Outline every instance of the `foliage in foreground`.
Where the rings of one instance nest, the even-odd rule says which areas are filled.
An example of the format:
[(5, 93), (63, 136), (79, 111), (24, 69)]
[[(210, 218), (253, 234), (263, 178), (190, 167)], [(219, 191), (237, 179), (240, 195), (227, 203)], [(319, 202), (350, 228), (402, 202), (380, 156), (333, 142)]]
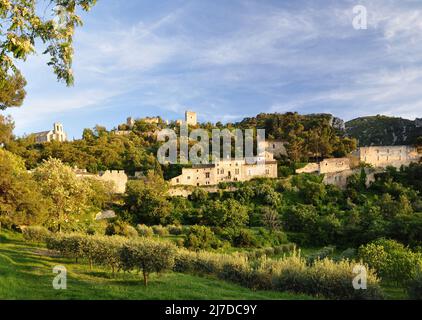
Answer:
[(129, 271), (137, 270), (143, 273), (145, 286), (148, 282), (148, 278), (151, 273), (159, 273), (169, 269), (177, 272), (214, 275), (221, 279), (233, 282), (255, 290), (267, 290), (286, 291), (307, 294), (335, 299), (382, 299), (382, 292), (379, 285), (379, 280), (372, 269), (368, 269), (368, 290), (355, 290), (352, 285), (354, 262), (346, 261), (337, 262), (327, 259), (315, 261), (312, 265), (307, 265), (306, 260), (296, 254), (279, 260), (271, 260), (265, 256), (256, 260), (249, 260), (245, 254), (219, 254), (207, 252), (194, 252), (184, 249), (178, 249), (170, 243), (165, 241), (157, 241), (147, 238), (132, 240), (120, 237), (88, 236), (74, 234), (64, 235), (49, 235), (46, 240), (48, 249), (57, 251), (62, 255), (67, 257), (88, 259), (90, 263), (111, 267), (112, 271), (119, 270)]

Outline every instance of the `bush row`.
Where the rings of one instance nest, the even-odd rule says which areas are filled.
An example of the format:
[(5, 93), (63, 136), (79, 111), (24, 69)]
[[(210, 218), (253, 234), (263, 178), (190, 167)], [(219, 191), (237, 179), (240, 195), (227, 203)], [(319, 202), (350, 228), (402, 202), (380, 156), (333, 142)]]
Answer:
[(136, 240), (115, 236), (89, 236), (77, 234), (48, 234), (45, 238), (48, 249), (57, 251), (63, 256), (71, 258), (88, 260), (91, 266), (95, 264), (110, 267), (113, 272), (121, 270), (129, 272), (133, 270), (142, 272), (145, 286), (150, 274), (170, 270), (183, 273), (206, 274), (215, 276), (223, 280), (230, 281), (255, 290), (269, 290), (288, 291), (335, 299), (377, 299), (382, 297), (379, 281), (371, 269), (367, 270), (367, 290), (355, 290), (352, 285), (354, 263), (347, 261), (335, 262), (329, 259), (317, 260), (312, 265), (308, 265), (306, 260), (296, 253), (278, 260), (272, 260), (263, 255), (260, 259), (250, 260), (246, 254), (220, 254), (203, 251), (195, 252), (184, 249), (177, 249), (171, 242), (154, 240), (147, 238), (140, 238)]
[(44, 242), (50, 235), (51, 234), (49, 230), (44, 227), (40, 226), (28, 226), (26, 227), (22, 227), (21, 230), (25, 240), (32, 242)]
[(91, 267), (95, 264), (111, 268), (112, 272), (122, 270), (129, 272), (134, 270), (142, 272), (144, 280), (144, 284), (147, 285), (148, 277), (150, 273), (173, 269), (176, 247), (168, 242), (155, 241), (151, 239), (142, 238), (138, 240), (129, 239), (117, 236), (90, 236), (75, 234), (58, 234), (48, 236), (46, 239), (47, 248), (51, 250), (57, 251), (63, 256), (76, 259), (83, 258), (89, 261)]
[(194, 252), (186, 250), (179, 250), (176, 256), (174, 271), (183, 272), (214, 275), (221, 279), (231, 281), (255, 290), (274, 290), (301, 293), (333, 299), (381, 299), (383, 295), (379, 284), (379, 280), (371, 269), (367, 269), (367, 290), (355, 290), (352, 284), (353, 278), (357, 275), (353, 274), (354, 262), (347, 261), (335, 262), (329, 259), (317, 260), (310, 267), (305, 259), (296, 254), (279, 260), (272, 260), (265, 257), (251, 262), (246, 255), (239, 254), (235, 255), (218, 254), (207, 252)]
[(287, 243), (289, 244), (285, 244), (273, 247), (262, 248), (253, 250), (248, 252), (247, 254), (248, 258), (252, 260), (260, 258), (264, 256), (270, 257), (275, 255), (279, 255), (294, 252), (296, 249), (296, 245), (293, 243)]

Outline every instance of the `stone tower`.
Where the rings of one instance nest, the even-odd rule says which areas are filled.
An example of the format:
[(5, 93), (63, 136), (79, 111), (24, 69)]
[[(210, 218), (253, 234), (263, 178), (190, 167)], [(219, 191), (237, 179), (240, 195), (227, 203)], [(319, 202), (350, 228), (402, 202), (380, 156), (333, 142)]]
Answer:
[(188, 125), (195, 126), (197, 125), (197, 116), (196, 112), (190, 111), (186, 111), (185, 114), (185, 120)]
[(128, 117), (127, 120), (127, 126), (132, 129), (135, 124), (135, 121), (132, 117)]

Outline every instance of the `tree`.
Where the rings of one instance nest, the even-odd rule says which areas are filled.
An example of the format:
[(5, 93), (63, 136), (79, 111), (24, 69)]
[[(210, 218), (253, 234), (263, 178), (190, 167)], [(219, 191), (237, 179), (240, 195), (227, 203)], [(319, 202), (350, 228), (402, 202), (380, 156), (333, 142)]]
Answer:
[(88, 11), (96, 2), (96, 0), (60, 0), (42, 1), (46, 8), (42, 8), (40, 1), (28, 0), (0, 0), (0, 17), (1, 21), (0, 30), (0, 36), (2, 40), (0, 43), (0, 69), (7, 74), (11, 69), (16, 75), (17, 69), (14, 60), (24, 60), (31, 54), (36, 53), (35, 44), (36, 40), (41, 40), (45, 46), (44, 54), (50, 54), (50, 60), (48, 63), (53, 69), (59, 80), (63, 80), (70, 86), (73, 82), (73, 76), (71, 68), (73, 53), (73, 38), (76, 27), (82, 25), (82, 20), (76, 13), (78, 8)]
[(195, 225), (190, 227), (184, 242), (185, 247), (194, 250), (204, 250), (212, 248), (216, 248), (219, 246), (219, 242), (213, 231), (209, 227), (203, 226)]
[(170, 270), (173, 268), (175, 259), (176, 247), (172, 244), (168, 242), (160, 242), (151, 240), (146, 238), (141, 241), (135, 241), (124, 244), (120, 251), (120, 260), (123, 270), (128, 271), (135, 269), (139, 270), (143, 273), (144, 286), (147, 286), (150, 273), (158, 273), (166, 270)]
[[(10, 117), (5, 117), (2, 115), (0, 115), (0, 146), (4, 145), (8, 143), (9, 143), (12, 137), (14, 127), (14, 123)], [(1, 96), (1, 92), (0, 90), (0, 94)]]
[(245, 226), (249, 220), (248, 211), (246, 206), (244, 206), (237, 201), (233, 199), (228, 199), (224, 201), (211, 201), (206, 205), (204, 205), (201, 209), (203, 217), (205, 223), (211, 226), (215, 226), (234, 229)]
[(170, 214), (171, 205), (170, 204), (166, 197), (168, 187), (166, 182), (161, 177), (157, 176), (152, 172), (150, 170), (144, 180), (128, 181), (125, 202), (126, 210), (132, 215), (132, 219), (134, 223), (158, 224), (163, 223)]
[(262, 222), (265, 227), (271, 232), (273, 232), (280, 228), (280, 222), (278, 213), (274, 210), (268, 207), (264, 207), (262, 211)]
[(47, 219), (45, 213), (48, 209), (50, 204), (43, 198), (39, 191), (39, 187), (27, 172), (23, 160), (17, 156), (0, 148), (0, 216), (5, 216), (16, 225), (41, 224)]
[(45, 198), (49, 198), (54, 204), (54, 209), (51, 213), (51, 225), (61, 232), (63, 225), (73, 223), (77, 218), (78, 214), (88, 207), (87, 203), (89, 191), (88, 184), (82, 180), (77, 178), (75, 174), (69, 166), (63, 164), (60, 160), (51, 158), (47, 160), (34, 171), (34, 177), (40, 186), (41, 191)]
[(26, 93), (24, 88), (26, 85), (26, 81), (19, 71), (14, 74), (8, 74), (0, 68), (0, 110), (4, 110), (10, 107), (17, 107), (21, 106), (25, 97)]

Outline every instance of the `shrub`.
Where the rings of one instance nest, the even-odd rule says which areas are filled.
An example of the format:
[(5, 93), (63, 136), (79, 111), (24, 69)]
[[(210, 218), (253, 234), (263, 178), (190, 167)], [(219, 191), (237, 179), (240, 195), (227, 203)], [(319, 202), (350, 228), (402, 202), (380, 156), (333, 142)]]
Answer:
[(393, 240), (380, 239), (359, 248), (359, 257), (371, 267), (375, 269), (381, 277), (390, 280), (395, 281), (398, 283), (403, 283), (415, 277), (421, 266), (421, 254), (412, 252), (409, 248)]
[(353, 248), (349, 248), (345, 250), (340, 254), (340, 260), (353, 260), (356, 256), (357, 254), (357, 250)]
[(128, 237), (129, 238), (137, 238), (138, 236), (138, 232), (135, 227), (131, 226), (132, 225), (127, 225), (124, 230), (124, 236)]
[(252, 247), (256, 245), (257, 241), (255, 237), (251, 231), (247, 229), (241, 229), (233, 238), (233, 245), (239, 247)]
[(176, 248), (172, 243), (154, 241), (150, 239), (144, 239), (141, 241), (134, 241), (124, 244), (121, 248), (119, 254), (121, 266), (123, 270), (128, 271), (135, 269), (142, 271), (144, 283), (146, 287), (148, 283), (148, 278), (150, 273), (158, 273), (173, 268), (176, 250)]
[(185, 240), (181, 238), (178, 239), (177, 238), (175, 242), (177, 247), (182, 248), (184, 247), (184, 244)]
[(379, 281), (375, 274), (373, 269), (366, 268), (367, 273), (367, 289), (363, 290), (357, 290), (352, 285), (353, 278), (357, 275), (353, 274), (353, 269), (356, 263), (344, 260), (336, 263), (329, 259), (315, 261), (314, 265), (309, 270), (309, 288), (307, 288), (307, 293), (315, 295), (320, 295), (332, 299), (344, 299), (348, 300), (363, 299), (382, 299), (383, 295), (379, 285)]
[(195, 225), (190, 228), (187, 235), (185, 242), (185, 247), (194, 250), (217, 248), (222, 244), (216, 237), (212, 230), (208, 227)]
[(6, 215), (0, 215), (0, 227), (3, 228), (10, 230), (11, 230), (15, 227), (15, 223), (14, 223), (12, 218)]
[(410, 299), (417, 300), (422, 300), (422, 274), (420, 271), (413, 279), (409, 281), (407, 289), (408, 293)]
[(138, 233), (136, 229), (130, 225), (120, 220), (116, 220), (109, 223), (104, 233), (108, 236), (118, 235), (130, 238), (134, 238), (138, 237)]
[(25, 240), (33, 242), (44, 242), (49, 235), (50, 235), (50, 231), (45, 228), (41, 226), (30, 226), (22, 228), (22, 233), (25, 239)]
[(169, 231), (166, 229), (168, 228), (166, 228), (161, 225), (157, 225), (152, 227), (154, 234), (162, 237), (167, 236), (169, 235)]
[(335, 249), (335, 247), (333, 246), (328, 246), (324, 247), (318, 251), (312, 254), (307, 256), (307, 262), (310, 264), (314, 263), (317, 260), (321, 260), (326, 258), (330, 256), (334, 253)]
[(183, 227), (178, 225), (169, 225), (167, 228), (169, 233), (172, 235), (181, 235), (183, 232)]
[(48, 250), (53, 250), (59, 252), (62, 256), (76, 259), (85, 257), (85, 254), (82, 248), (82, 243), (87, 236), (78, 234), (52, 234), (46, 238), (46, 242)]
[(274, 247), (274, 254), (278, 255), (280, 254), (292, 252), (296, 250), (296, 245), (293, 243), (287, 243), (289, 244), (285, 244), (277, 246)]
[(264, 248), (265, 255), (268, 256), (272, 256), (276, 253), (275, 252), (274, 248), (270, 247), (266, 247), (268, 248)]
[(95, 242), (95, 251), (93, 257), (92, 257), (95, 263), (104, 266), (110, 267), (114, 275), (116, 270), (119, 270), (121, 266), (120, 259), (120, 251), (124, 244), (130, 241), (125, 238), (117, 236), (107, 237), (95, 237), (91, 239)]
[(139, 236), (144, 237), (152, 237), (154, 234), (154, 232), (152, 228), (148, 226), (143, 224), (139, 224), (137, 227), (137, 231), (139, 235)]

